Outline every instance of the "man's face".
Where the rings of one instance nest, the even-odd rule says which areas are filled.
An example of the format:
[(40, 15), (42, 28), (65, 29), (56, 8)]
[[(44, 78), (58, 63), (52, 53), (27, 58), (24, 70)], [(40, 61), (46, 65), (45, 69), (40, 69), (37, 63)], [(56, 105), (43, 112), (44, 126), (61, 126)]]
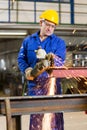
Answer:
[(55, 24), (51, 22), (46, 20), (42, 20), (41, 23), (41, 34), (47, 36), (51, 36), (49, 35), (53, 34), (54, 30), (56, 26)]

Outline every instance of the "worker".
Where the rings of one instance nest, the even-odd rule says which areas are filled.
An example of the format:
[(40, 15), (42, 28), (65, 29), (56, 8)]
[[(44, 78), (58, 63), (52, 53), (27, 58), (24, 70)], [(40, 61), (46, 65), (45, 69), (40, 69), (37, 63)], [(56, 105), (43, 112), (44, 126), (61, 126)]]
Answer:
[[(32, 96), (38, 96), (45, 95), (49, 96), (50, 95), (54, 95), (61, 94), (61, 89), (60, 83), (58, 78), (56, 78), (56, 79), (52, 77), (52, 71), (46, 69), (52, 67), (52, 66), (61, 67), (63, 66), (65, 62), (66, 52), (66, 45), (65, 41), (61, 38), (54, 34), (54, 31), (56, 27), (59, 23), (59, 17), (58, 12), (52, 9), (48, 9), (48, 10), (43, 11), (40, 16), (40, 29), (36, 32), (34, 34), (27, 36), (23, 41), (20, 50), (18, 54), (18, 64), (20, 71), (24, 73), (26, 78), (28, 81), (28, 91), (27, 95)], [(35, 114), (31, 114), (30, 119), (30, 125), (29, 130), (64, 130), (64, 124), (63, 113), (61, 112), (59, 113), (53, 113)]]

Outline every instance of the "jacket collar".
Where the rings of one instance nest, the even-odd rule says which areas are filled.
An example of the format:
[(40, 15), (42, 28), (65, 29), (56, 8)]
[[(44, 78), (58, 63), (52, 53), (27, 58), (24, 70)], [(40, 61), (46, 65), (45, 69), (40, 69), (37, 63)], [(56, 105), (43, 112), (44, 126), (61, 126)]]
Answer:
[[(39, 37), (40, 31), (41, 30), (37, 31), (37, 32), (32, 34), (32, 37)], [(54, 34), (53, 34), (48, 37), (53, 38)]]

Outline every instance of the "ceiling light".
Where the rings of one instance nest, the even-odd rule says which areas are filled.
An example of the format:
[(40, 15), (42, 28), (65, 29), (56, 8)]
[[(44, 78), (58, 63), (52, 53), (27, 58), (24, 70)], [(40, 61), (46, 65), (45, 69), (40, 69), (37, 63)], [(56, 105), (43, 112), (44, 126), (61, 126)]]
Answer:
[(19, 36), (23, 36), (27, 35), (27, 31), (25, 30), (0, 30), (0, 35), (2, 36), (6, 35), (4, 36), (9, 35), (13, 36), (13, 35), (17, 36), (21, 35)]

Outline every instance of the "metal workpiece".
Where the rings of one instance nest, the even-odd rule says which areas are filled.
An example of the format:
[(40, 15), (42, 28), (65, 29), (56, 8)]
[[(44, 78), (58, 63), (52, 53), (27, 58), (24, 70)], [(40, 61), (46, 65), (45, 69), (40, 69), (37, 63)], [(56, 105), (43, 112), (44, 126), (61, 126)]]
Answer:
[[(24, 96), (15, 97), (11, 97), (1, 98), (0, 101), (0, 113), (2, 114), (6, 114), (7, 109), (9, 108), (10, 112), (11, 110), (11, 115), (21, 115), (25, 114), (38, 113), (53, 112), (57, 112), (62, 111), (66, 112), (83, 111), (87, 110), (87, 94), (70, 94), (66, 95), (62, 95), (48, 96), (31, 96), (33, 97), (29, 96), (23, 97)], [(7, 102), (7, 100), (10, 104), (11, 105), (7, 104), (7, 107), (5, 107)]]

